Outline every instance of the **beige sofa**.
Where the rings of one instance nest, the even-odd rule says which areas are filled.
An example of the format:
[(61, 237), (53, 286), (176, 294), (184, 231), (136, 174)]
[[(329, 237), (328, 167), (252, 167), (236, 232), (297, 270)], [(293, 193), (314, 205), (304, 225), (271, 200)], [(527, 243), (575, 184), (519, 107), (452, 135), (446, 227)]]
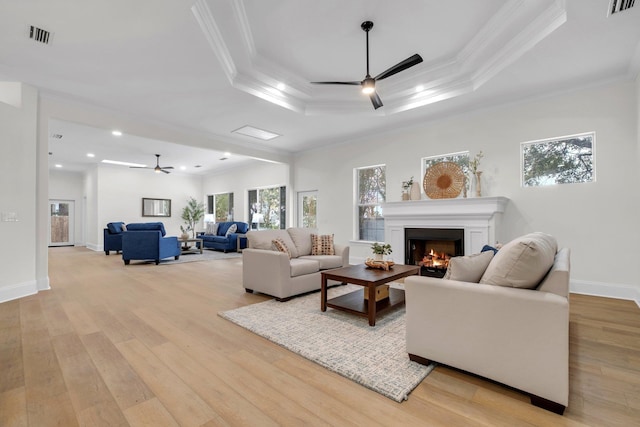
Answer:
[[(296, 295), (320, 289), (321, 285), (321, 270), (331, 269), (349, 265), (349, 247), (342, 245), (334, 245), (335, 254), (331, 255), (311, 255), (312, 251), (311, 234), (318, 234), (317, 229), (301, 228), (290, 228), (286, 230), (274, 230), (252, 231), (247, 233), (248, 248), (243, 250), (243, 285), (246, 291), (250, 293), (256, 291), (273, 296), (279, 301), (285, 301)], [(278, 251), (272, 242), (278, 238), (285, 243), (291, 254), (291, 259), (287, 253)]]
[[(494, 380), (528, 393), (534, 405), (562, 414), (568, 403), (569, 389), (569, 288), (570, 252), (567, 248), (556, 250), (555, 238), (539, 233), (534, 233), (515, 240), (506, 245), (490, 260), (485, 272), (470, 274), (480, 278), (480, 283), (413, 276), (405, 279), (406, 303), (406, 344), (410, 359), (422, 363), (435, 361)], [(467, 264), (479, 263), (480, 258), (466, 257)], [(465, 276), (470, 272), (457, 269), (458, 275)]]

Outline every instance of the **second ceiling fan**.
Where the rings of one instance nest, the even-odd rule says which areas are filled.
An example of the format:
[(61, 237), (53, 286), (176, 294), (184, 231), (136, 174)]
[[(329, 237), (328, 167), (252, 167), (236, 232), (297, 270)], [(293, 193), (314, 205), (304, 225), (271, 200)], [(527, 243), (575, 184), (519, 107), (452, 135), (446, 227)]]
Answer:
[(376, 92), (375, 85), (377, 81), (384, 79), (423, 62), (422, 56), (415, 54), (374, 77), (371, 77), (369, 70), (369, 42), (368, 35), (373, 26), (373, 22), (369, 21), (365, 21), (361, 25), (362, 30), (366, 32), (366, 77), (361, 81), (333, 81), (311, 82), (313, 84), (353, 85), (361, 85), (363, 93), (368, 94), (375, 109), (382, 107), (383, 103)]

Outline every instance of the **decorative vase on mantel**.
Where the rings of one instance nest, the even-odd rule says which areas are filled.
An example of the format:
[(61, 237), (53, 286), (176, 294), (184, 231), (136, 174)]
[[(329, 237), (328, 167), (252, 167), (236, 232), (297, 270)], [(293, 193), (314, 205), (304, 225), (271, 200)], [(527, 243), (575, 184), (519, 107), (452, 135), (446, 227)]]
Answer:
[(477, 197), (481, 197), (481, 179), (482, 171), (478, 171), (476, 172), (475, 173), (475, 196)]
[(410, 199), (413, 200), (421, 200), (421, 196), (420, 185), (418, 182), (413, 182), (413, 183), (410, 189)]

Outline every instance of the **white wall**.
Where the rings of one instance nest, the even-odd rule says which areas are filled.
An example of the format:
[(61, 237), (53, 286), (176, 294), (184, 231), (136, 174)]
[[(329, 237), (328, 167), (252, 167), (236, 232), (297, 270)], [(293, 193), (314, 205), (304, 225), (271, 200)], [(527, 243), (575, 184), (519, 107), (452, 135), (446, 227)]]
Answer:
[(280, 163), (272, 163), (257, 161), (249, 166), (218, 174), (207, 175), (203, 179), (203, 196), (220, 193), (234, 192), (234, 220), (248, 222), (247, 191), (251, 189), (286, 185), (288, 190), (287, 199), (287, 227), (293, 226), (292, 217), (295, 206), (295, 202), (290, 183), (289, 165)]
[(34, 249), (36, 240), (36, 188), (37, 118), (38, 94), (36, 88), (16, 83), (9, 84), (11, 105), (0, 102), (0, 235), (4, 244), (0, 245), (0, 302), (35, 293), (38, 289), (38, 277), (36, 269), (36, 253)]
[[(636, 89), (634, 82), (607, 85), (454, 117), (417, 127), (302, 154), (296, 157), (294, 171), (296, 190), (319, 189), (318, 211), (320, 228), (335, 233), (337, 242), (346, 242), (354, 237), (354, 210), (353, 168), (378, 164), (387, 164), (388, 201), (400, 201), (401, 182), (413, 176), (421, 181), (421, 157), (467, 150), (473, 155), (481, 149), (485, 154), (480, 169), (484, 171), (483, 187), (485, 196), (507, 196), (511, 200), (504, 215), (504, 235), (507, 240), (531, 231), (542, 231), (555, 235), (561, 245), (572, 249), (572, 280), (594, 285), (640, 289), (640, 247), (637, 243), (638, 232), (636, 219), (640, 206), (640, 194), (637, 190), (638, 177)], [(537, 188), (521, 188), (520, 183), (520, 142), (579, 133), (596, 130), (596, 159), (597, 181), (593, 183)], [(368, 245), (352, 244), (353, 257), (368, 256)]]
[[(180, 234), (180, 226), (185, 224), (181, 217), (181, 213), (190, 196), (202, 201), (202, 180), (201, 176), (183, 175), (178, 173), (164, 174), (157, 174), (149, 170), (134, 170), (123, 167), (98, 166), (97, 175), (97, 210), (96, 221), (88, 224), (96, 236), (96, 240), (90, 242), (92, 247), (102, 251), (103, 239), (103, 230), (109, 222), (122, 221), (126, 223), (153, 222), (163, 222), (168, 235), (176, 236)], [(142, 217), (142, 198), (171, 199), (171, 217)]]
[(49, 171), (49, 200), (56, 200), (73, 201), (75, 209), (74, 214), (74, 244), (77, 246), (83, 246), (85, 241), (84, 234), (84, 219), (85, 215), (84, 208), (84, 174), (80, 172), (73, 172), (54, 170)]

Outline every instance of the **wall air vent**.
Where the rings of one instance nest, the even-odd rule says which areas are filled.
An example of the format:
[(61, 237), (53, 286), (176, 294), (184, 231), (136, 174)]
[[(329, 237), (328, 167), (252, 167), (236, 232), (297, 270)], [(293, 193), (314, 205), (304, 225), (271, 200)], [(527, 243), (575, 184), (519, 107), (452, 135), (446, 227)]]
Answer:
[(64, 136), (60, 134), (53, 134), (52, 133), (51, 138), (58, 139), (60, 139)]
[(634, 6), (635, 0), (611, 0), (610, 3), (609, 12), (609, 16), (610, 16), (617, 13), (622, 12)]
[(29, 38), (41, 43), (45, 44), (49, 44), (52, 37), (52, 34), (48, 31), (34, 26), (30, 26)]

